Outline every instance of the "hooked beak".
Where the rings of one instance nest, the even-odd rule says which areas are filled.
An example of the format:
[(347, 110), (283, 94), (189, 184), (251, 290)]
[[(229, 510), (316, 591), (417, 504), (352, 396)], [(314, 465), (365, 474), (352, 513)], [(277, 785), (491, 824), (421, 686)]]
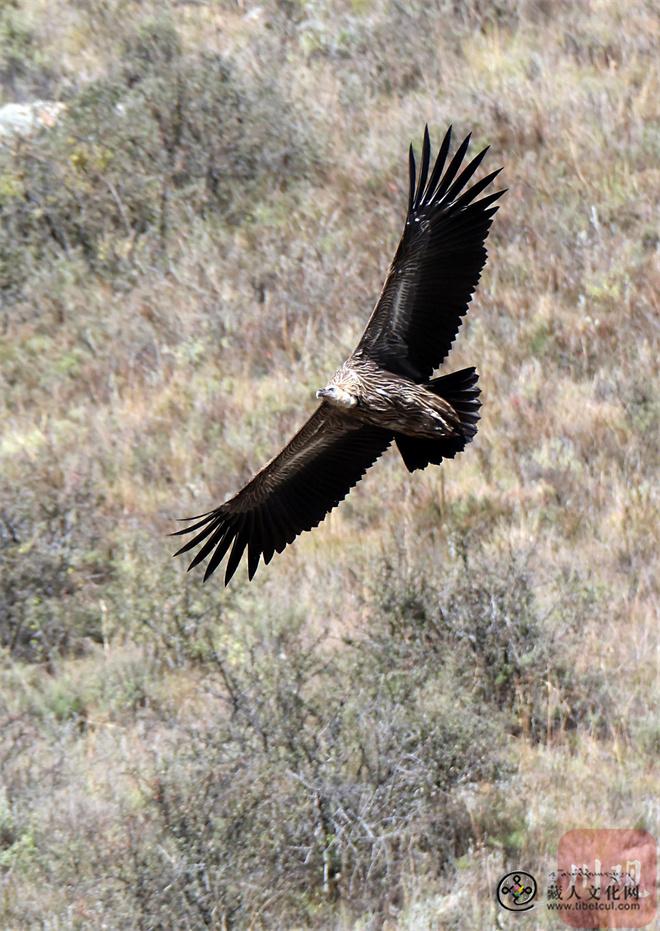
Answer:
[(331, 404), (338, 407), (349, 409), (354, 407), (357, 403), (357, 399), (346, 391), (334, 385), (330, 385), (317, 391), (315, 397), (326, 400)]

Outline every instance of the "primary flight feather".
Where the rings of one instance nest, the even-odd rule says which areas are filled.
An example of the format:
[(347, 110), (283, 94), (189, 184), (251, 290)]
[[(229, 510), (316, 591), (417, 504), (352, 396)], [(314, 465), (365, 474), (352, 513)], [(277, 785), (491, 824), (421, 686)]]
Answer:
[(429, 132), (425, 127), (419, 173), (411, 145), (409, 153), (410, 182), (408, 211), (402, 236), (378, 300), (357, 347), (324, 388), (316, 392), (321, 404), (291, 441), (235, 496), (176, 534), (196, 533), (175, 555), (200, 547), (188, 568), (192, 568), (208, 557), (204, 580), (212, 574), (228, 553), (224, 584), (228, 584), (247, 548), (248, 577), (252, 580), (261, 558), (266, 564), (301, 532), (317, 526), (343, 499), (394, 440), (409, 472), (455, 457), (476, 434), (479, 406), (476, 370), (472, 368), (434, 378), (429, 378), (449, 353), (488, 256), (484, 244), (503, 189), (479, 198), (500, 172), (494, 171), (467, 187), (489, 149), (484, 149), (462, 168), (470, 141), (469, 134), (446, 165), (451, 143), (451, 126), (442, 142), (432, 170)]

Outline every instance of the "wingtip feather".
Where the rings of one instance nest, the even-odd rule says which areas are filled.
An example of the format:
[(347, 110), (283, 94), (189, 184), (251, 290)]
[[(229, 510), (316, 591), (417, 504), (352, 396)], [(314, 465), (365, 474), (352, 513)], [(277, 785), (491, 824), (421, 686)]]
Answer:
[(408, 212), (410, 213), (413, 207), (415, 190), (416, 166), (412, 141), (409, 148), (409, 197)]

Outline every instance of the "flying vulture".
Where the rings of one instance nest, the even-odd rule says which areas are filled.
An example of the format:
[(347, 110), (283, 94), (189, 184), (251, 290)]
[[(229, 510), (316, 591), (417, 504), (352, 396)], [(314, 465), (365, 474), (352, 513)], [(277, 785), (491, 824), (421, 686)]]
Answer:
[(194, 535), (175, 555), (201, 545), (189, 568), (210, 557), (203, 580), (209, 578), (229, 551), (225, 575), (225, 586), (234, 574), (247, 547), (248, 578), (252, 580), (261, 558), (267, 564), (302, 532), (316, 527), (343, 499), (394, 440), (409, 472), (455, 457), (476, 434), (479, 406), (478, 375), (473, 367), (434, 378), (432, 374), (448, 355), (488, 257), (484, 244), (503, 189), (479, 198), (502, 170), (495, 171), (467, 187), (489, 149), (484, 149), (463, 167), (471, 136), (464, 139), (447, 165), (452, 129), (447, 130), (432, 169), (430, 137), (426, 126), (418, 174), (412, 144), (409, 151), (409, 203), (403, 234), (378, 300), (356, 349), (316, 395), (322, 402), (293, 439), (235, 496), (176, 533)]

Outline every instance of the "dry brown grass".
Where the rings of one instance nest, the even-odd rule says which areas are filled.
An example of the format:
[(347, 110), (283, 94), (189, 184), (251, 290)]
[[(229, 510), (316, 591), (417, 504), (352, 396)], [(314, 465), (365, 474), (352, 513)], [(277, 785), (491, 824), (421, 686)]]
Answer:
[[(165, 18), (160, 4), (32, 1), (2, 10), (0, 76), (8, 96), (64, 96), (73, 110), (90, 81), (125, 80), (123, 56), (156, 14), (174, 28), (184, 56), (223, 55), (241, 89), (246, 139), (263, 148), (252, 163), (239, 139), (227, 165), (243, 166), (214, 200), (204, 185), (193, 142), (181, 152), (189, 173), (184, 184), (167, 161), (105, 163), (89, 123), (83, 143), (66, 122), (48, 137), (0, 154), (0, 208), (24, 239), (2, 239), (0, 363), (0, 635), (4, 646), (0, 700), (2, 925), (13, 928), (294, 926), (470, 929), (497, 926), (491, 887), (506, 868), (551, 869), (559, 835), (576, 826), (653, 826), (654, 693), (658, 561), (657, 528), (657, 72), (653, 64), (654, 10), (649, 2), (511, 0), (496, 4), (346, 2), (176, 5)], [(175, 517), (205, 510), (260, 468), (313, 407), (313, 393), (353, 344), (369, 312), (400, 230), (405, 197), (405, 148), (427, 120), (436, 139), (449, 121), (491, 147), (510, 187), (489, 239), (490, 260), (452, 358), (452, 368), (477, 363), (483, 389), (483, 417), (476, 442), (452, 464), (410, 477), (390, 452), (337, 512), (248, 583), (240, 577), (228, 593), (169, 562), (168, 532)], [(353, 764), (376, 695), (392, 713), (381, 765), (400, 766), (404, 731), (413, 729), (419, 782), (440, 771), (454, 743), (461, 780), (446, 779), (443, 802), (413, 802), (393, 779), (392, 817), (408, 841), (406, 857), (392, 847), (386, 872), (357, 821), (346, 828), (346, 846), (319, 837), (309, 785), (335, 803), (369, 781)], [(74, 213), (96, 239), (61, 249), (22, 198), (39, 157), (62, 183), (43, 192), (70, 238)], [(226, 708), (219, 655), (282, 731), (272, 755), (259, 750), (254, 721)], [(238, 762), (245, 789), (218, 798), (259, 813), (241, 823), (263, 857), (261, 867), (227, 832), (212, 779)], [(311, 715), (301, 720), (302, 745), (289, 733), (292, 672), (308, 649), (316, 672), (303, 675)], [(323, 891), (324, 852), (342, 849), (355, 885)], [(461, 849), (426, 849), (438, 815), (465, 838)], [(478, 760), (455, 737), (451, 701), (461, 701)], [(157, 61), (151, 99), (166, 105), (173, 72)], [(414, 728), (446, 716), (450, 733), (431, 747)], [(118, 198), (144, 214), (137, 234), (107, 191), (127, 177)], [(219, 907), (214, 912), (189, 872), (203, 861)], [(154, 177), (169, 196), (165, 241), (152, 188)], [(505, 634), (526, 647), (519, 663), (498, 651)], [(252, 679), (257, 660), (282, 674)], [(353, 666), (356, 641), (372, 664)], [(367, 671), (390, 683), (387, 701)], [(318, 756), (298, 759), (308, 737)], [(439, 617), (457, 637), (437, 633)]]

